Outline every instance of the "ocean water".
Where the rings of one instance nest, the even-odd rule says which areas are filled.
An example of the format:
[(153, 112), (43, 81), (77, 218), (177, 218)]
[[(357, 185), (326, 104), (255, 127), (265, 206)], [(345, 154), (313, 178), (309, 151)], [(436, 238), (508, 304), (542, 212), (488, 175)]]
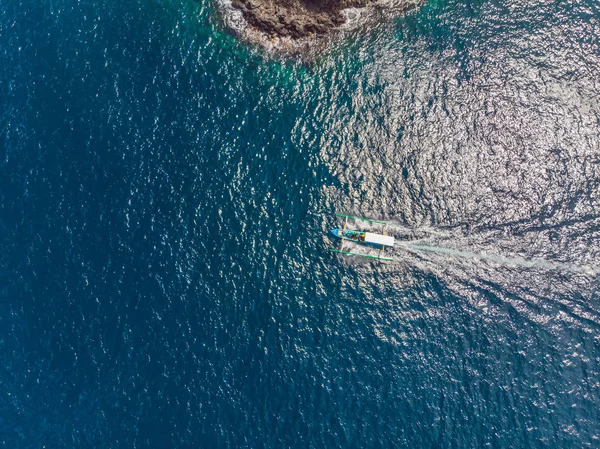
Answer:
[[(0, 440), (6, 448), (194, 448), (198, 447), (349, 448), (589, 448), (600, 447), (600, 301), (597, 274), (600, 264), (600, 5), (597, 0), (430, 0), (408, 15), (357, 31), (311, 62), (267, 56), (235, 39), (221, 24), (215, 4), (206, 0), (3, 0), (0, 7)], [(328, 229), (339, 226), (336, 211), (391, 221), (388, 231), (400, 239), (391, 264), (341, 258), (326, 251), (339, 244), (328, 237)]]

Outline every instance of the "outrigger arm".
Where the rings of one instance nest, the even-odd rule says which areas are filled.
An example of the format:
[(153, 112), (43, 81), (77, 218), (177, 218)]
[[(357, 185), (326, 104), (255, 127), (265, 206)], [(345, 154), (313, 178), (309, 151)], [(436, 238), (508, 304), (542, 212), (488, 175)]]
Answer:
[(378, 221), (361, 217), (336, 213), (337, 218), (338, 217), (345, 217), (347, 222), (347, 218), (356, 219), (372, 223), (384, 225), (386, 225), (389, 223), (382, 221)]
[(341, 243), (340, 250), (343, 250), (344, 238), (344, 233), (347, 227), (348, 216), (347, 218), (346, 216), (345, 220), (341, 237)]
[(388, 261), (392, 261), (395, 259), (381, 256), (377, 256), (357, 253), (339, 250), (330, 248), (329, 251), (335, 253), (337, 253), (345, 255), (349, 255), (373, 259)]

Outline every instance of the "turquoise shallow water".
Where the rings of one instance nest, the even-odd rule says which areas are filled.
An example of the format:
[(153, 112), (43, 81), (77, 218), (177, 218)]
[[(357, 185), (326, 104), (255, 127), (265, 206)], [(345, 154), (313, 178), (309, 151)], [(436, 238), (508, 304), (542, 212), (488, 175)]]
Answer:
[[(212, 3), (187, 1), (7, 1), (0, 4), (0, 378), (0, 440), (5, 447), (368, 447), (449, 448), (598, 447), (600, 307), (596, 271), (599, 266), (600, 9), (596, 1), (430, 1), (409, 15), (354, 34), (312, 63), (268, 58), (238, 42), (221, 26)], [(403, 240), (388, 265), (340, 258), (328, 253), (335, 212), (348, 212), (393, 221), (390, 230)]]

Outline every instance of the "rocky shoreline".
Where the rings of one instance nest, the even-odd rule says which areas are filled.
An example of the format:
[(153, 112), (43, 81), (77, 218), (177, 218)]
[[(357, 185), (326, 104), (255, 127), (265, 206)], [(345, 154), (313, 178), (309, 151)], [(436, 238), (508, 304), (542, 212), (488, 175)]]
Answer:
[(346, 12), (350, 10), (365, 10), (369, 7), (377, 7), (383, 9), (392, 9), (397, 13), (403, 12), (419, 3), (418, 0), (394, 0), (385, 2), (381, 0), (231, 0), (231, 7), (240, 12), (249, 28), (254, 41), (268, 41), (275, 47), (293, 47), (294, 42), (306, 45), (307, 41), (313, 41), (317, 38), (329, 36), (343, 29), (348, 21)]
[(346, 20), (341, 11), (346, 8), (355, 7), (363, 7), (370, 3), (370, 0), (277, 0), (232, 0), (232, 6), (240, 10), (250, 26), (272, 37), (289, 37), (293, 39), (298, 39), (316, 35), (324, 35), (344, 24)]

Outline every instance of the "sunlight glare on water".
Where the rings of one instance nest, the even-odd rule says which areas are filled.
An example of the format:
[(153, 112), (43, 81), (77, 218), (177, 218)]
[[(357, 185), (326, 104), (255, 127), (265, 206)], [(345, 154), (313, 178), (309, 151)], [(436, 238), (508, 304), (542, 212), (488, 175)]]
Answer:
[[(597, 1), (429, 0), (409, 14), (349, 32), (345, 39), (310, 63), (267, 56), (237, 40), (223, 26), (214, 4), (203, 0), (15, 2), (0, 3), (0, 299), (0, 378), (4, 389), (2, 443), (8, 447), (400, 447), (412, 448), (521, 447), (596, 447), (600, 435), (599, 338), (600, 310), (596, 272), (600, 265), (599, 240), (600, 7)], [(393, 254), (398, 263), (379, 263), (331, 255), (330, 229), (341, 226), (335, 212), (391, 221), (399, 239)]]

